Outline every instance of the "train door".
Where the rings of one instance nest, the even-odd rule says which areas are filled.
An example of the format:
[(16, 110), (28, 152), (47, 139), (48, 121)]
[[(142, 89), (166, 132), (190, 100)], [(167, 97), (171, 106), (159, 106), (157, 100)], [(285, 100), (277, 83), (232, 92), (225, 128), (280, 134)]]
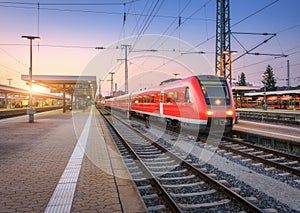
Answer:
[(160, 96), (159, 107), (160, 115), (162, 118), (163, 114), (163, 110), (164, 98), (164, 90), (161, 90), (160, 92)]

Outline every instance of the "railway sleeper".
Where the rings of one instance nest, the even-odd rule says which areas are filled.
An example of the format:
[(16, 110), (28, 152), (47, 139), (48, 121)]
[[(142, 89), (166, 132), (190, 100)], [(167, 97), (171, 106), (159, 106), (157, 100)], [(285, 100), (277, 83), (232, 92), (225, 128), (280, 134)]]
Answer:
[(160, 180), (170, 181), (173, 180), (177, 180), (190, 179), (195, 178), (195, 175), (188, 175), (190, 176), (186, 176), (172, 177), (159, 177)]
[(175, 188), (190, 187), (194, 187), (199, 185), (203, 185), (206, 183), (203, 181), (200, 181), (192, 183), (180, 184), (171, 184), (173, 185), (167, 184), (162, 185), (167, 188)]
[(223, 200), (212, 202), (207, 203), (191, 204), (179, 204), (179, 206), (185, 209), (201, 208), (205, 208), (217, 206), (222, 205), (228, 204), (228, 203), (232, 201), (229, 199), (223, 199)]
[(175, 193), (171, 192), (171, 194), (170, 192), (171, 196), (179, 198), (184, 197), (199, 196), (212, 194), (217, 192), (217, 190), (213, 189), (211, 190), (204, 191), (189, 193)]

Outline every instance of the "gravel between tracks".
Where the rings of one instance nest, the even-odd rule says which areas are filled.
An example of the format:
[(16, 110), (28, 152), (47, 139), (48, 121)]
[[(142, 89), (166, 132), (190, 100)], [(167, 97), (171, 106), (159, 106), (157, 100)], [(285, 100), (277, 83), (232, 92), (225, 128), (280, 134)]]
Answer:
[[(203, 144), (195, 143), (194, 139), (190, 139), (183, 136), (176, 139), (171, 137), (168, 142), (173, 144), (173, 148), (181, 150), (186, 152), (194, 156), (200, 161), (204, 160), (208, 164), (224, 173), (228, 174), (234, 177), (239, 181), (244, 183), (250, 186), (256, 190), (258, 194), (256, 196), (259, 202), (259, 197), (266, 197), (265, 194), (271, 198), (267, 201), (267, 206), (277, 205), (276, 208), (283, 212), (300, 212), (300, 190), (280, 181), (268, 176), (258, 173), (252, 169), (248, 168), (220, 155), (213, 150), (205, 149)], [(156, 135), (161, 135), (161, 129), (156, 129), (155, 127), (151, 127), (151, 134)], [(279, 206), (277, 201), (283, 203), (282, 207)], [(212, 156), (208, 159), (206, 159), (206, 156)], [(202, 153), (206, 153), (205, 155)]]

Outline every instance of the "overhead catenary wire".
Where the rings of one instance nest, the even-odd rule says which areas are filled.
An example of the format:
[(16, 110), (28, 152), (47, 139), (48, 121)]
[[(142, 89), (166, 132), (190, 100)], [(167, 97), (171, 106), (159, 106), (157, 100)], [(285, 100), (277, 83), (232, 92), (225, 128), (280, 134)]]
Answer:
[[(204, 20), (208, 21), (206, 15), (204, 19), (188, 16), (184, 17), (184, 14), (177, 15), (159, 14), (150, 14), (150, 11), (145, 13), (145, 12), (141, 13), (131, 10), (132, 11), (126, 10), (118, 12), (110, 11), (85, 10), (83, 9), (76, 10), (75, 8), (74, 12), (93, 13), (100, 13), (112, 15), (117, 15), (124, 18), (124, 14), (126, 13), (126, 23), (131, 20), (132, 17), (136, 18), (141, 17), (167, 18), (174, 22), (179, 21), (179, 16), (181, 20), (177, 27), (181, 26), (189, 20)], [(59, 4), (55, 5), (47, 5), (41, 2), (40, 4), (40, 8), (38, 9), (38, 3), (24, 4), (14, 4), (16, 5), (10, 4), (11, 6), (26, 6), (33, 7), (30, 9), (34, 9), (43, 10), (43, 8), (54, 9), (59, 9), (65, 12), (73, 12), (73, 9), (71, 7), (76, 6), (75, 2), (68, 5), (63, 5), (64, 3)], [(280, 0), (276, 0), (267, 5), (242, 19), (233, 25), (237, 25), (241, 23), (273, 5)], [(94, 47), (88, 47), (77, 45), (52, 45), (47, 47), (68, 48), (96, 48)], [(140, 1), (133, 1), (121, 2), (121, 0), (119, 5), (115, 5), (115, 8), (124, 7), (124, 3), (129, 5), (134, 9), (136, 3)], [(200, 47), (204, 44), (213, 39), (213, 36), (209, 37), (208, 33), (206, 31), (206, 39), (202, 42), (197, 45), (196, 44), (196, 48)], [(294, 29), (300, 26), (300, 24), (297, 24), (290, 27), (284, 29), (278, 32), (282, 33), (288, 30)], [(78, 6), (84, 4), (88, 6), (89, 1), (77, 4)], [(122, 32), (123, 34), (123, 39), (125, 36), (125, 28), (128, 29), (125, 25)], [(107, 5), (99, 3), (100, 9), (101, 10), (101, 6), (107, 6)], [(293, 51), (292, 54), (297, 54), (297, 51)], [(139, 30), (143, 29), (141, 25), (138, 29)], [(7, 3), (2, 1), (0, 4), (4, 4)], [(167, 31), (166, 34), (170, 35)], [(155, 3), (157, 1), (151, 1)], [(176, 33), (176, 30), (172, 31)], [(6, 4), (7, 7), (9, 4)], [(151, 26), (151, 22), (149, 26)], [(126, 32), (127, 34), (127, 29)]]

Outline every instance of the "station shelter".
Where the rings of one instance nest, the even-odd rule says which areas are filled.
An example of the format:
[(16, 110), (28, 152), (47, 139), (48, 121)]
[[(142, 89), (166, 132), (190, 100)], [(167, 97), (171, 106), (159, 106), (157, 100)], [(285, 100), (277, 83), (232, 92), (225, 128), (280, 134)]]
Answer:
[[(83, 109), (88, 105), (92, 104), (95, 98), (95, 94), (97, 90), (96, 76), (74, 76), (52, 75), (32, 75), (32, 83), (49, 89), (51, 93), (60, 94), (63, 100), (63, 112), (69, 109)], [(29, 83), (30, 80), (29, 75), (21, 75), (21, 79)]]
[(257, 91), (260, 90), (260, 87), (256, 86), (232, 86), (232, 89), (234, 97), (235, 104), (235, 108), (239, 108), (241, 105), (241, 101), (243, 97), (244, 93), (253, 91)]
[[(24, 89), (16, 87), (5, 85), (0, 84), (0, 109), (11, 109), (24, 108), (28, 107), (30, 92), (29, 90)], [(33, 106), (36, 107), (57, 106), (61, 105), (62, 103), (62, 97), (53, 94), (37, 92), (33, 91), (32, 93), (33, 101)]]

